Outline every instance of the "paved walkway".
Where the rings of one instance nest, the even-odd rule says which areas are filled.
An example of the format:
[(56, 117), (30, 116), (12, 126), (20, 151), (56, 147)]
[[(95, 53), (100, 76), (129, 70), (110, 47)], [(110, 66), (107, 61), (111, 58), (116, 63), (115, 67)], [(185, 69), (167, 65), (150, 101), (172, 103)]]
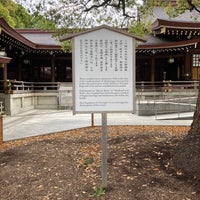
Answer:
[[(55, 110), (32, 110), (20, 114), (15, 116), (3, 116), (3, 137), (5, 141), (27, 137), (45, 134), (67, 130), (84, 127), (91, 126), (91, 114), (81, 114), (73, 115), (71, 111)], [(155, 116), (138, 116), (134, 114), (121, 113), (113, 114), (107, 114), (108, 125), (174, 125), (178, 126), (179, 125), (183, 125), (190, 126), (192, 121), (191, 118), (189, 120), (187, 114), (186, 118), (181, 120), (179, 119), (172, 120), (170, 119), (165, 120), (160, 116), (155, 119)], [(94, 125), (101, 125), (101, 114), (94, 114)]]

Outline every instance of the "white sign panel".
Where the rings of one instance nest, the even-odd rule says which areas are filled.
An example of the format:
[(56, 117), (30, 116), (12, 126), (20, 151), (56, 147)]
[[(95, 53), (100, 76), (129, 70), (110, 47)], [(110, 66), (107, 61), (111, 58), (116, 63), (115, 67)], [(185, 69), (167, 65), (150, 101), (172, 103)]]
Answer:
[(94, 112), (133, 112), (134, 86), (135, 78), (133, 74), (134, 62), (134, 39), (128, 36), (104, 28), (75, 37), (73, 42), (74, 50), (73, 54), (74, 70), (74, 98), (75, 102), (74, 109), (74, 113), (89, 112), (87, 113)]

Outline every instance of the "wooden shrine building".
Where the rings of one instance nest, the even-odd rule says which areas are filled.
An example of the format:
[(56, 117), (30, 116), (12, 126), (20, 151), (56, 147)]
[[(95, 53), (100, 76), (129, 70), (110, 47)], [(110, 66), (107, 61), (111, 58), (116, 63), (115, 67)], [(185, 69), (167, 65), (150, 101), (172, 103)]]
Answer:
[[(56, 37), (54, 37), (55, 32), (49, 31), (43, 31), (36, 29), (14, 29), (9, 26), (3, 18), (0, 18), (0, 56), (9, 57), (12, 59), (8, 65), (6, 72), (3, 67), (0, 73), (0, 80), (7, 79), (11, 80), (26, 81), (35, 81), (33, 82), (48, 81), (54, 82), (56, 81), (63, 82), (67, 81), (72, 82), (71, 55), (64, 52), (63, 51), (60, 43)], [(4, 70), (4, 73), (1, 72)]]
[[(171, 19), (162, 13), (165, 13), (159, 8), (155, 8), (156, 12), (156, 16), (162, 18), (156, 18), (151, 27), (152, 34), (146, 36), (147, 42), (139, 45), (137, 49), (137, 81), (154, 81), (171, 80), (175, 81), (188, 80), (200, 80), (200, 21), (193, 22), (191, 15), (194, 13), (187, 13), (182, 16), (175, 19)], [(195, 14), (199, 16), (199, 12)]]
[[(0, 102), (3, 102), (6, 113), (11, 115), (32, 108), (58, 108), (62, 107), (67, 108), (72, 108), (72, 96), (71, 92), (72, 88), (72, 55), (63, 51), (61, 43), (55, 32), (35, 29), (14, 29), (8, 25), (4, 19), (0, 17)], [(154, 82), (166, 80), (177, 81), (200, 81), (200, 20), (197, 16), (196, 21), (191, 20), (191, 13), (187, 13), (183, 16), (178, 18), (172, 19), (163, 14), (163, 9), (156, 8), (155, 16), (152, 25), (152, 34), (145, 36), (146, 42), (139, 43), (136, 49), (136, 82)], [(66, 89), (63, 94), (59, 93), (61, 83)], [(5, 96), (8, 94), (14, 94), (19, 92), (21, 96)], [(62, 102), (67, 102), (67, 106), (62, 104)], [(44, 94), (45, 91), (50, 93)], [(33, 95), (30, 95), (31, 91)]]
[[(152, 34), (146, 36), (147, 42), (139, 44), (139, 45), (136, 49), (136, 77), (137, 81), (160, 81), (165, 79), (174, 81), (183, 80), (200, 80), (200, 22), (177, 21), (161, 19), (156, 19), (152, 25)], [(4, 68), (0, 68), (0, 80), (6, 80), (4, 79), (32, 82), (72, 82), (72, 73), (71, 54), (65, 53), (62, 49), (58, 38), (54, 37), (55, 32), (47, 31), (43, 31), (36, 29), (14, 29), (9, 26), (4, 19), (0, 18), (0, 56), (11, 58), (11, 62), (7, 64), (7, 69)]]

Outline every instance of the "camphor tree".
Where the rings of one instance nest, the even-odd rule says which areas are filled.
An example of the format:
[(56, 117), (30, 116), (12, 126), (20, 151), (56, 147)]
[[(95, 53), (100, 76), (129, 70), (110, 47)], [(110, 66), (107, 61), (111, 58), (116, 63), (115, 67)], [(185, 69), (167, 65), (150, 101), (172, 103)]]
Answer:
[[(90, 27), (102, 24), (107, 24), (118, 27), (129, 28), (133, 26), (138, 28), (131, 28), (134, 30), (138, 29), (141, 35), (148, 31), (143, 20), (140, 22), (140, 19), (144, 19), (144, 15), (152, 8), (155, 6), (164, 6), (167, 13), (172, 17), (176, 16), (183, 13), (187, 10), (191, 11), (195, 10), (200, 13), (200, 9), (199, 8), (200, 4), (199, 0), (176, 0), (177, 6), (175, 7), (170, 6), (171, 0), (143, 0), (141, 5), (141, 0), (77, 0), (37, 0), (35, 4), (29, 7), (31, 13), (41, 13), (49, 20), (57, 24), (57, 26), (66, 31), (67, 28), (78, 28)], [(177, 169), (181, 169), (187, 173), (192, 175), (195, 177), (200, 178), (200, 172), (199, 168), (200, 164), (200, 92), (199, 92), (196, 109), (194, 114), (193, 121), (191, 128), (186, 137), (180, 143), (176, 149), (172, 160), (174, 165)], [(21, 3), (29, 0), (15, 0)], [(140, 12), (137, 12), (139, 8)], [(140, 23), (139, 25), (136, 21)]]
[[(194, 178), (200, 179), (200, 172), (199, 168), (200, 164), (200, 89), (199, 87), (198, 97), (196, 105), (196, 109), (193, 117), (193, 121), (191, 125), (191, 127), (186, 137), (180, 143), (176, 149), (172, 160), (173, 164), (176, 168), (181, 170), (187, 174), (194, 176)], [(195, 10), (196, 12), (200, 14), (200, 4), (199, 0), (179, 0), (177, 8), (172, 8), (175, 10), (171, 11), (177, 14), (175, 16), (178, 14), (181, 14), (187, 10), (190, 10), (191, 12)]]

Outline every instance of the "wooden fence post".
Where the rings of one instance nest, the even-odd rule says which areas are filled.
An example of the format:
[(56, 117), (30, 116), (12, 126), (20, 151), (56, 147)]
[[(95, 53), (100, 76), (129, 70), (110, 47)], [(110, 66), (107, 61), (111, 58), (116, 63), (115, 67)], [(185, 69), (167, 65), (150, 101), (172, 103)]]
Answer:
[(94, 127), (94, 113), (91, 113), (91, 126)]

